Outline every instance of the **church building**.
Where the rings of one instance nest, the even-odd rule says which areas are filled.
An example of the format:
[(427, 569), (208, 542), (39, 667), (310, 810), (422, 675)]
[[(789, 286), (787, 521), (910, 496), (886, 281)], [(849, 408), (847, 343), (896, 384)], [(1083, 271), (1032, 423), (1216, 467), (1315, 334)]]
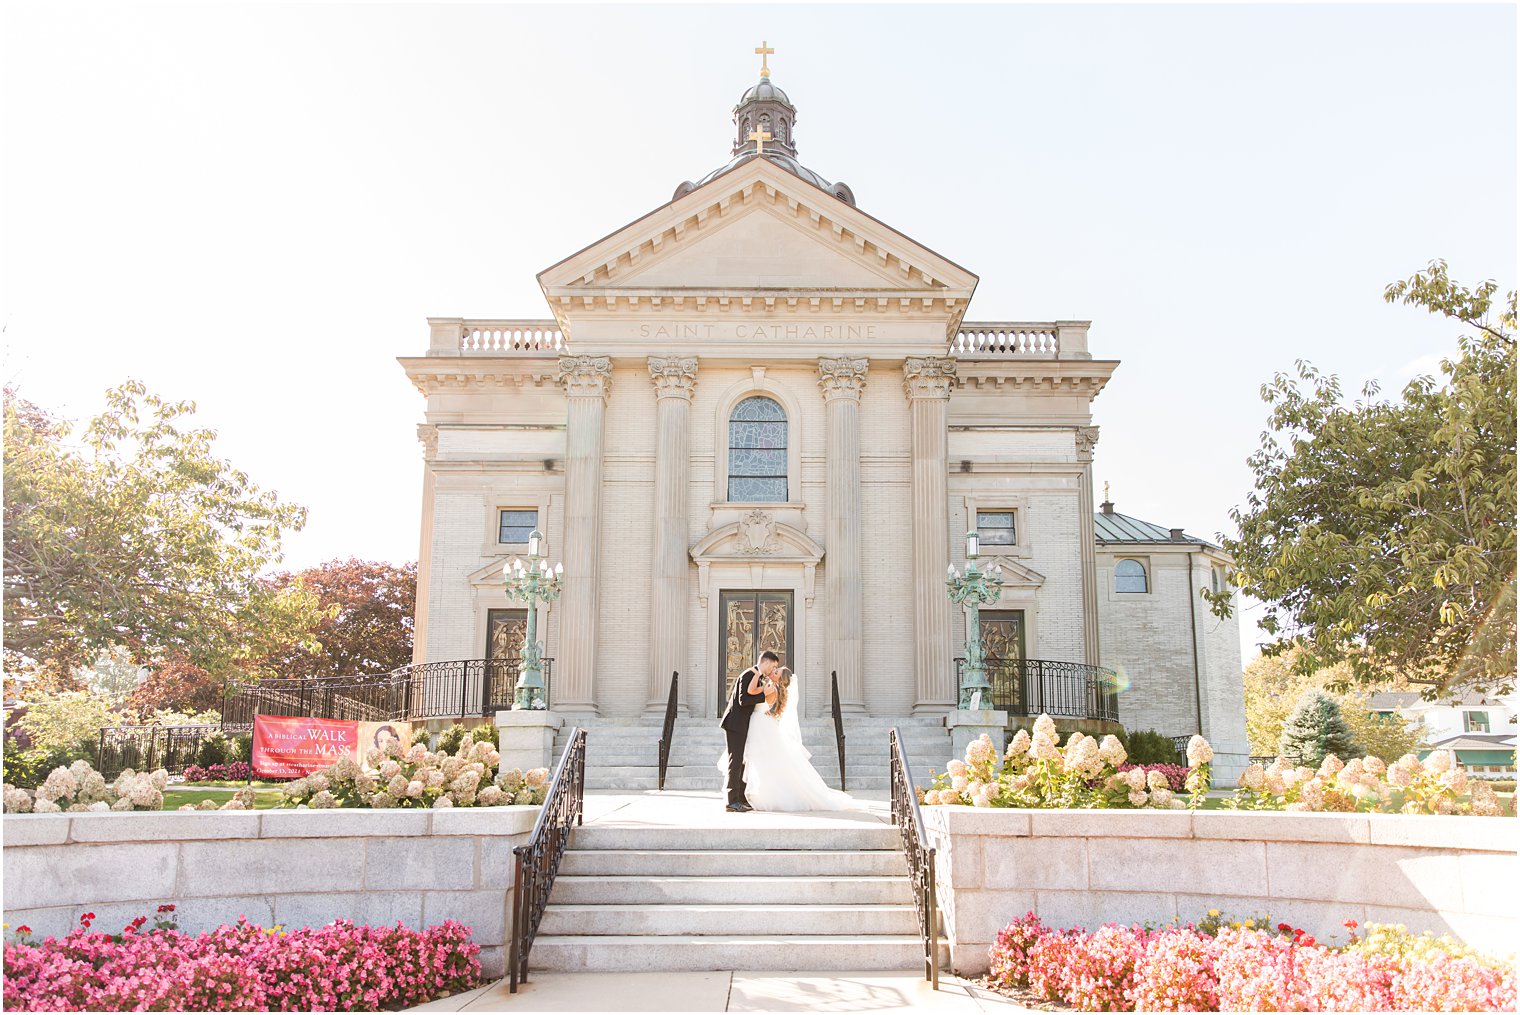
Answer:
[(1042, 711), (1178, 736), (1202, 732), (1216, 745), (1216, 777), (1233, 779), (1247, 755), (1238, 620), (1213, 617), (1198, 590), (1221, 588), (1228, 557), (1210, 541), (1094, 505), (1092, 405), (1120, 364), (1089, 344), (1089, 321), (1025, 322), (968, 318), (979, 276), (861, 209), (853, 189), (800, 163), (795, 105), (764, 68), (734, 109), (733, 147), (723, 165), (675, 188), (670, 200), (542, 270), (538, 279), (551, 319), (431, 319), (427, 354), (399, 360), (427, 403), (419, 435), (425, 451), (415, 661), (502, 660), (513, 673), (523, 645), (528, 608), (502, 587), (536, 529), (547, 563), (564, 565), (559, 599), (536, 607), (552, 710), (584, 725), (648, 722), (656, 737), (675, 672), (683, 722), (712, 726), (734, 678), (768, 648), (796, 671), (793, 699), (805, 724), (831, 715), (834, 676), (844, 717), (935, 724), (956, 708), (968, 615), (947, 596), (947, 574), (966, 570), (969, 532), (978, 535), (980, 569), (999, 568), (1001, 596), (979, 614), (995, 706), (1024, 717)]

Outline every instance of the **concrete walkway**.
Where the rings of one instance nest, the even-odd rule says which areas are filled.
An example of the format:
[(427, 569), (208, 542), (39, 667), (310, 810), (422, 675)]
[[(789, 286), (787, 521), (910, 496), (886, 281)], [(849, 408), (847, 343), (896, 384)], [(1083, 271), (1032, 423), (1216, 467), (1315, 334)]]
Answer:
[(412, 1011), (617, 1012), (780, 1012), (803, 1011), (886, 1013), (928, 1011), (973, 1014), (988, 1012), (1012, 1013), (1029, 1011), (1004, 997), (943, 973), (938, 993), (916, 972), (811, 973), (807, 972), (651, 972), (647, 973), (544, 973), (535, 975), (513, 995), (504, 981), (407, 1010)]

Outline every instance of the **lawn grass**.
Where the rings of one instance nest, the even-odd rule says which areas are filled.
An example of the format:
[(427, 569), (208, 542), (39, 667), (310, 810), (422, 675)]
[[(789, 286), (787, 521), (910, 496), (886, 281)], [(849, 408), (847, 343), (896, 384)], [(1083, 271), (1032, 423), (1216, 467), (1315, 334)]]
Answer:
[[(164, 801), (164, 810), (176, 810), (186, 803), (197, 804), (206, 799), (214, 801), (219, 807), (231, 798), (231, 791), (213, 789), (205, 792), (202, 788), (170, 788), (163, 791)], [(278, 789), (256, 788), (255, 793), (254, 809), (270, 809), (280, 802), (282, 794)]]

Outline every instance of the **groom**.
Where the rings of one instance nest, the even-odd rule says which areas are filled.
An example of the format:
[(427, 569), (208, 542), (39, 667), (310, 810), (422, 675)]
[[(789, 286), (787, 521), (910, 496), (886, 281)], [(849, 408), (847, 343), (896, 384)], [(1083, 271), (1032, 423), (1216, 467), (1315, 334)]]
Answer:
[(746, 799), (746, 790), (743, 774), (744, 756), (751, 716), (755, 705), (765, 700), (763, 693), (752, 695), (747, 689), (757, 673), (768, 679), (780, 664), (779, 655), (768, 650), (761, 654), (758, 664), (740, 674), (720, 723), (725, 732), (729, 759), (727, 778), (727, 812), (746, 812), (752, 810)]

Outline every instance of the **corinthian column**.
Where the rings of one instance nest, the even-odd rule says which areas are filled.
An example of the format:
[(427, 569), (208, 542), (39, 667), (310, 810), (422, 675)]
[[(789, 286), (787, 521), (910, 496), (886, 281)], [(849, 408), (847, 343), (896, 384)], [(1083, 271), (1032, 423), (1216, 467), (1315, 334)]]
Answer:
[(859, 460), (859, 403), (868, 365), (867, 358), (825, 357), (818, 361), (819, 382), (826, 405), (827, 498), (825, 582), (829, 619), (825, 667), (838, 674), (842, 710), (864, 712), (863, 645), (863, 612), (861, 570), (862, 493)]
[(559, 378), (566, 395), (565, 532), (560, 546), (565, 570), (561, 600), (560, 646), (552, 675), (551, 701), (555, 711), (596, 713), (594, 681), (598, 630), (600, 513), (605, 405), (611, 382), (611, 360), (606, 357), (578, 356), (560, 358)]
[(1097, 608), (1097, 582), (1093, 486), (1092, 471), (1093, 450), (1098, 440), (1099, 428), (1095, 426), (1076, 427), (1077, 459), (1082, 465), (1079, 482), (1079, 537), (1081, 541), (1081, 574), (1085, 662), (1091, 665), (1100, 665), (1099, 626)]
[(417, 425), (417, 435), (424, 448), (424, 470), (419, 555), (416, 580), (413, 663), (428, 662), (428, 626), (433, 548), (434, 504), (436, 496), (436, 479), (433, 465), (438, 453), (438, 425), (425, 423)]
[(654, 500), (654, 536), (650, 605), (651, 624), (648, 711), (662, 710), (667, 703), (671, 673), (683, 667), (687, 649), (686, 598), (689, 571), (688, 534), (689, 409), (696, 381), (697, 357), (649, 357), (648, 364), (656, 395), (656, 438)]
[(950, 607), (942, 579), (950, 564), (947, 495), (947, 456), (948, 404), (956, 370), (954, 358), (909, 358), (904, 365), (904, 385), (910, 403), (912, 470), (912, 574), (914, 601), (914, 632), (915, 712), (940, 711), (955, 707), (958, 699), (953, 670), (950, 625)]

